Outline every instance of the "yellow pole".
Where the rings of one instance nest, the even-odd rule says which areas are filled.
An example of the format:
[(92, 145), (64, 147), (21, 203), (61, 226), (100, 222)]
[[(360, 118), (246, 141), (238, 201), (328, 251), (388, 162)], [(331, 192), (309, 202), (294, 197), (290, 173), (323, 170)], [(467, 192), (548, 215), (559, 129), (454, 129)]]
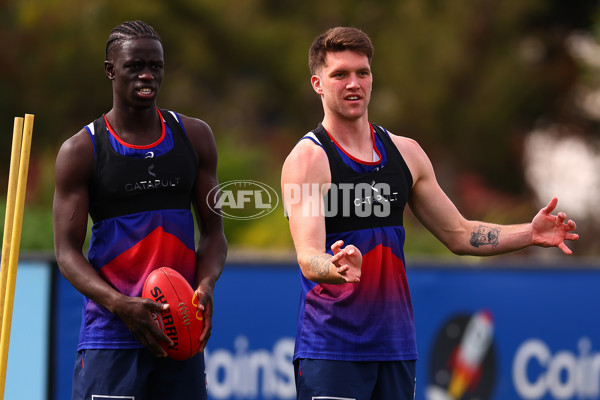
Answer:
[(20, 155), (23, 127), (23, 117), (15, 117), (14, 122), (12, 145), (10, 163), (7, 197), (4, 226), (4, 231), (0, 267), (0, 329), (1, 329), (5, 303), (8, 265), (13, 224), (14, 209), (16, 196), (16, 188)]
[(25, 197), (29, 164), (34, 115), (30, 114), (26, 114), (24, 124), (20, 155), (15, 204), (13, 223), (10, 246), (10, 250), (7, 274), (7, 281), (5, 295), (5, 300), (0, 341), (0, 400), (4, 399), (6, 375), (12, 314), (14, 303), (14, 294), (16, 282), (17, 268), (21, 236)]
[(8, 187), (6, 205), (4, 225), (4, 229), (0, 267), (0, 338), (7, 290), (6, 289), (7, 282), (8, 262), (10, 255), (10, 248), (12, 233), (18, 171), (23, 128), (23, 117), (15, 117), (14, 122), (12, 145), (10, 163)]

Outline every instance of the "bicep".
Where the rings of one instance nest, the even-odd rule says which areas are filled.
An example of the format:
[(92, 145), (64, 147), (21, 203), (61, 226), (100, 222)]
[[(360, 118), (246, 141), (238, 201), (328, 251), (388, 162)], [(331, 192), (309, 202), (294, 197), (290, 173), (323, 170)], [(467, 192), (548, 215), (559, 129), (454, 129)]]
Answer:
[(409, 199), (409, 206), (412, 212), (422, 224), (440, 240), (445, 244), (448, 244), (449, 239), (448, 235), (462, 230), (464, 218), (433, 177), (427, 179), (419, 180), (414, 186)]
[(208, 230), (218, 228), (222, 231), (222, 218), (221, 214), (217, 212), (217, 203), (220, 197), (220, 189), (218, 189), (219, 183), (216, 174), (210, 170), (200, 167), (197, 175), (194, 192), (194, 209), (197, 219), (198, 226), (201, 232), (205, 234)]
[(208, 229), (214, 229), (222, 226), (222, 219), (220, 215), (214, 212), (216, 204), (219, 198), (217, 171), (217, 151), (215, 139), (211, 129), (205, 122), (197, 119), (182, 116), (186, 131), (198, 160), (197, 174), (194, 186), (194, 209), (197, 217), (199, 229), (204, 233)]
[(457, 234), (462, 234), (466, 228), (466, 221), (454, 204), (439, 185), (431, 162), (427, 155), (415, 141), (405, 142), (403, 152), (413, 176), (413, 185), (408, 202), (410, 209), (420, 222), (446, 246), (451, 246)]
[(284, 207), (289, 220), (290, 231), (299, 260), (305, 255), (325, 252), (325, 241), (326, 237), (325, 222), (323, 211), (323, 195), (331, 180), (327, 157), (321, 148), (307, 141), (298, 145), (287, 158), (283, 166), (281, 182)]
[(78, 134), (65, 142), (58, 153), (55, 166), (55, 189), (53, 203), (53, 218), (55, 251), (58, 258), (64, 250), (75, 250), (80, 251), (84, 241), (87, 229), (89, 202), (88, 183), (93, 165), (93, 149), (89, 138)]

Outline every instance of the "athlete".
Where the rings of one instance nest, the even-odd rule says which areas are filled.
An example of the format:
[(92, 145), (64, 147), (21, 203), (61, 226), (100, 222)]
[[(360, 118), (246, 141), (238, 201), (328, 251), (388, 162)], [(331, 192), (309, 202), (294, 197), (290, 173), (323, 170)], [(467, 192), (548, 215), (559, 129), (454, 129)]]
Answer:
[(403, 212), (406, 205), (437, 238), (456, 254), (489, 255), (509, 252), (533, 245), (546, 247), (557, 246), (566, 254), (572, 253), (563, 241), (578, 239), (575, 222), (566, 220), (566, 213), (551, 214), (557, 203), (556, 197), (528, 223), (519, 225), (499, 225), (465, 219), (438, 185), (430, 160), (415, 140), (392, 134), (382, 127), (369, 122), (368, 109), (373, 80), (371, 65), (373, 49), (369, 36), (357, 29), (337, 26), (316, 37), (309, 51), (309, 64), (312, 87), (322, 101), (324, 117), (321, 123), (298, 142), (283, 164), (281, 181), (285, 207), (301, 273), (301, 301), (298, 319), (294, 363), (298, 399), (413, 399), (415, 392), (415, 374), (417, 354), (412, 304), (405, 272)]
[[(124, 398), (174, 400), (207, 398), (203, 350), (211, 334), (214, 286), (222, 271), (227, 249), (221, 216), (210, 209), (213, 205), (207, 195), (218, 183), (216, 174), (217, 156), (213, 134), (206, 122), (156, 107), (156, 100), (165, 73), (162, 40), (152, 27), (141, 21), (128, 21), (114, 28), (109, 35), (106, 47), (105, 74), (112, 83), (113, 103), (109, 111), (64, 142), (56, 158), (54, 208), (54, 234), (55, 254), (61, 273), (84, 297), (79, 343), (74, 372), (72, 398), (80, 400)], [(151, 314), (176, 305), (162, 305), (140, 297), (144, 281), (151, 271), (164, 266), (178, 270), (194, 288), (204, 320), (199, 353), (184, 362), (168, 358), (160, 343), (174, 344), (154, 323)], [(93, 222), (87, 260), (82, 250), (86, 236), (88, 214)], [(193, 209), (201, 237), (195, 243)]]

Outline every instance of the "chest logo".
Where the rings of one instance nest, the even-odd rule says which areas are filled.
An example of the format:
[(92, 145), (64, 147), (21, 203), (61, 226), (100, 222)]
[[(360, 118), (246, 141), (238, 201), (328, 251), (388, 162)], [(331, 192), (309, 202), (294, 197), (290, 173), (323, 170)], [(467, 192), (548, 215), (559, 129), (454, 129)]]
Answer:
[(151, 178), (130, 183), (125, 183), (125, 191), (130, 192), (148, 190), (153, 190), (167, 188), (175, 188), (179, 186), (182, 182), (182, 177), (157, 176), (155, 169), (155, 165), (151, 164), (147, 169), (147, 173), (151, 176)]

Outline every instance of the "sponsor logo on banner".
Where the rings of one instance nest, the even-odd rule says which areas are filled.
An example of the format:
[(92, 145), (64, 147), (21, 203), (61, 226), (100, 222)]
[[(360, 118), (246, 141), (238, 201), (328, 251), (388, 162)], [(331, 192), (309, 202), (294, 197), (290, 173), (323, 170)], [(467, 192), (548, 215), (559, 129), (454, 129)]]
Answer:
[(496, 376), (496, 355), (494, 347), (494, 324), (491, 312), (487, 310), (483, 310), (470, 315), (456, 315), (442, 325), (439, 330), (432, 349), (429, 370), (429, 384), (424, 395), (427, 400), (483, 400), (490, 399), (493, 392)]
[(532, 338), (523, 342), (516, 351), (512, 365), (512, 377), (515, 389), (522, 399), (535, 400), (548, 398), (565, 400), (570, 399), (600, 399), (600, 352), (592, 352), (592, 341), (586, 337), (581, 337), (577, 344), (578, 352), (561, 349), (553, 351), (549, 345), (539, 338)]
[(205, 349), (204, 353), (209, 396), (214, 399), (295, 399), (296, 395), (293, 366), (292, 361), (294, 349), (294, 342), (293, 338), (282, 337), (274, 343), (272, 349), (251, 349), (248, 337), (239, 334), (234, 341), (234, 351), (225, 348)]
[[(431, 355), (428, 370), (429, 384), (425, 391), (425, 400), (483, 400), (496, 398), (492, 395), (499, 375), (495, 345), (493, 317), (489, 311), (483, 310), (470, 315), (463, 314), (454, 316), (441, 326), (430, 351)], [(530, 338), (522, 340), (512, 354), (511, 372), (504, 379), (511, 379), (513, 388), (520, 399), (529, 400), (555, 399), (560, 400), (589, 400), (600, 399), (600, 352), (592, 350), (592, 341), (587, 337), (581, 337), (577, 343), (577, 350), (554, 349), (541, 338)]]

